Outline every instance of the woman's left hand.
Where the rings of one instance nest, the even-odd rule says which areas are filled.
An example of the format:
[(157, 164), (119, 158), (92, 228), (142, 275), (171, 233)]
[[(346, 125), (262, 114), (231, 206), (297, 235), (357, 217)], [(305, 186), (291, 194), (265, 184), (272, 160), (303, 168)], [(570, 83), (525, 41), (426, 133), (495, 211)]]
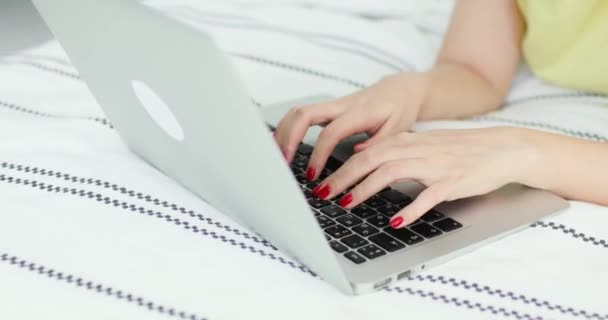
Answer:
[(390, 225), (395, 228), (402, 227), (415, 221), (439, 203), (487, 193), (511, 182), (525, 183), (528, 175), (527, 171), (539, 157), (540, 152), (529, 138), (534, 134), (532, 130), (502, 127), (495, 128), (433, 131), (421, 133), (402, 133), (385, 139), (352, 156), (342, 167), (316, 187), (313, 193), (323, 199), (332, 198), (356, 184), (354, 188), (339, 201), (340, 205), (346, 208), (353, 208), (392, 183), (403, 181), (417, 181), (427, 187), (412, 203), (393, 216)]

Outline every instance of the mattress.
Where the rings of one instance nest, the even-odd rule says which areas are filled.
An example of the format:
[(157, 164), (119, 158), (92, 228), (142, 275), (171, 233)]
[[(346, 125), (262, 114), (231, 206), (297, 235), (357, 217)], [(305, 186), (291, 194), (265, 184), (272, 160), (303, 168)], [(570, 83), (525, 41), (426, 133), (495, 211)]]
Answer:
[[(185, 189), (129, 152), (56, 40), (0, 60), (0, 254), (0, 318), (5, 319), (309, 319), (390, 319), (416, 316), (430, 319), (608, 319), (608, 303), (605, 295), (608, 279), (608, 208), (576, 201), (563, 213), (531, 224), (529, 228), (374, 293), (357, 297), (346, 297), (310, 272), (307, 268)], [(452, 5), (449, 1), (418, 2), (410, 1), (148, 1), (149, 5), (189, 25), (210, 32), (237, 69), (249, 93), (260, 107), (315, 94), (346, 95), (395, 72), (429, 69), (437, 52)], [(523, 64), (502, 110), (470, 119), (416, 123), (414, 130), (500, 126), (526, 127), (601, 142), (608, 141), (608, 97), (555, 87), (537, 80)]]

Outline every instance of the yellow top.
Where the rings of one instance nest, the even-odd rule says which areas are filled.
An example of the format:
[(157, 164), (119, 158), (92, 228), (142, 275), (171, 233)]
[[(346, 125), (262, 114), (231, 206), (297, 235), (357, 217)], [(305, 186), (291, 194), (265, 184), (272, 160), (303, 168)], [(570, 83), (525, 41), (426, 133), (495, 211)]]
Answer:
[(604, 93), (608, 94), (608, 0), (518, 0), (520, 9), (526, 22), (526, 32), (523, 42), (523, 54), (528, 63), (535, 74), (548, 82), (575, 89)]

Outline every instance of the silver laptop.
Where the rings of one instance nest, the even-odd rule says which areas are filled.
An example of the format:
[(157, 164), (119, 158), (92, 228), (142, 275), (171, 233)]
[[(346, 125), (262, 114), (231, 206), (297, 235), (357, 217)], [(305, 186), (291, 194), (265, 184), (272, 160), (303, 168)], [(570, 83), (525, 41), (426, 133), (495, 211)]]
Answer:
[[(286, 254), (301, 262), (320, 277), (346, 294), (361, 294), (376, 290), (521, 229), (569, 206), (566, 201), (550, 193), (511, 184), (487, 195), (442, 204), (407, 228), (397, 230), (387, 229), (387, 221), (395, 209), (406, 205), (423, 189), (419, 184), (407, 183), (393, 185), (350, 212), (339, 208), (334, 201), (321, 201), (310, 196), (311, 185), (300, 176), (319, 128), (311, 128), (292, 165), (285, 162), (271, 135), (268, 125), (275, 125), (289, 107), (306, 101), (292, 102), (260, 109), (253, 104), (225, 55), (218, 49), (208, 34), (182, 24), (134, 1), (126, 0), (34, 0), (35, 5), (65, 49), (93, 94), (123, 139), (133, 152), (226, 214), (258, 233)], [(339, 146), (325, 171), (328, 175), (348, 157), (351, 143), (362, 137), (355, 136)]]

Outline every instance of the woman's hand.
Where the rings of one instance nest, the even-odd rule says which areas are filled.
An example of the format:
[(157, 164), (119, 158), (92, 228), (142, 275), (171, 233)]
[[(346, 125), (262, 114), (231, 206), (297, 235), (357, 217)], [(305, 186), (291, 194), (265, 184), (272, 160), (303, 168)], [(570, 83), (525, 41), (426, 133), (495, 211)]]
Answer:
[(537, 164), (540, 152), (530, 137), (537, 133), (531, 130), (501, 127), (497, 128), (433, 131), (422, 133), (403, 133), (378, 141), (350, 158), (342, 167), (315, 188), (314, 193), (321, 198), (332, 198), (356, 184), (358, 184), (338, 202), (345, 208), (353, 208), (390, 184), (401, 181), (417, 181), (427, 187), (412, 203), (393, 216), (390, 225), (396, 228), (412, 223), (439, 203), (487, 193), (511, 182), (525, 183), (530, 177), (528, 170)]
[(364, 132), (371, 138), (359, 145), (355, 146), (355, 151), (362, 149), (386, 136), (405, 131), (413, 124), (416, 119), (425, 95), (425, 75), (420, 73), (403, 73), (389, 76), (370, 87), (363, 90), (336, 100), (308, 106), (293, 108), (280, 122), (275, 133), (275, 138), (287, 161), (291, 163), (298, 145), (311, 125), (326, 124), (319, 137), (314, 150), (311, 156), (306, 174), (309, 180), (315, 180), (319, 175), (332, 151), (341, 140), (351, 135)]

